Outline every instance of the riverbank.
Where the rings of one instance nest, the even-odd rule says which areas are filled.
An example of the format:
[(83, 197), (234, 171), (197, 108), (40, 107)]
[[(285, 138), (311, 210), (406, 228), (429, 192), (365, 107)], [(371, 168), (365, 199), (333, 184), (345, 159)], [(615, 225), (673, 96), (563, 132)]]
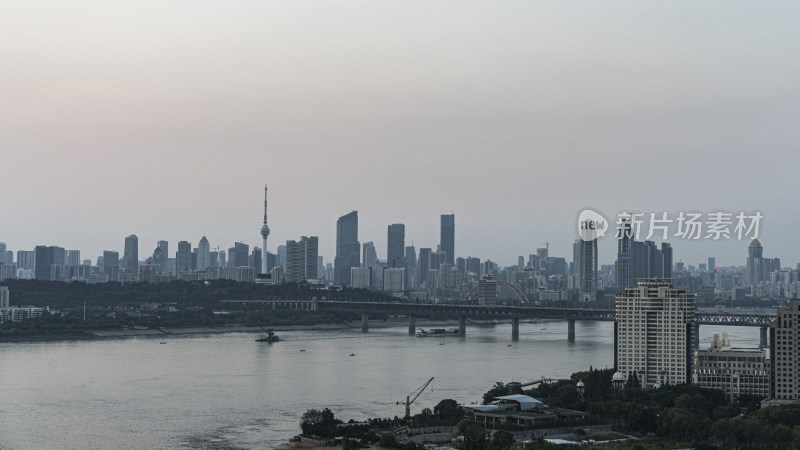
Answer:
[[(360, 320), (348, 322), (320, 324), (250, 327), (232, 324), (216, 327), (177, 327), (137, 328), (89, 330), (62, 334), (38, 334), (19, 336), (0, 336), (0, 343), (25, 342), (40, 342), (82, 340), (117, 339), (139, 337), (163, 337), (171, 335), (178, 336), (233, 333), (263, 333), (266, 328), (275, 331), (300, 331), (353, 330), (360, 330), (361, 326)], [(391, 318), (386, 320), (376, 320), (369, 323), (370, 328), (378, 329), (403, 326), (407, 326), (409, 321), (405, 318)], [(417, 328), (457, 326), (458, 320), (430, 320), (417, 318), (416, 322)]]

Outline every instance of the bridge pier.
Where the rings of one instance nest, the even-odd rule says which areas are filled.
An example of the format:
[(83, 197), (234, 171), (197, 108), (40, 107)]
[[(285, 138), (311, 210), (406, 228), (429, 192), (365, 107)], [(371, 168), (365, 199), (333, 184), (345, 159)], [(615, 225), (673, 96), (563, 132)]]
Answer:
[(515, 317), (513, 318), (512, 319), (512, 340), (516, 342), (519, 338), (519, 318)]
[(460, 314), (459, 319), (459, 335), (461, 336), (465, 336), (466, 332), (466, 316)]
[(575, 339), (575, 320), (573, 319), (569, 319), (568, 322), (568, 341), (573, 342)]
[(361, 331), (364, 332), (368, 332), (369, 328), (368, 321), (368, 317), (367, 313), (362, 313), (362, 320)]
[(760, 327), (760, 343), (759, 347), (762, 349), (767, 347), (769, 345), (768, 342), (768, 327)]
[(411, 335), (415, 335), (416, 328), (415, 323), (415, 315), (409, 313), (408, 318), (408, 334)]

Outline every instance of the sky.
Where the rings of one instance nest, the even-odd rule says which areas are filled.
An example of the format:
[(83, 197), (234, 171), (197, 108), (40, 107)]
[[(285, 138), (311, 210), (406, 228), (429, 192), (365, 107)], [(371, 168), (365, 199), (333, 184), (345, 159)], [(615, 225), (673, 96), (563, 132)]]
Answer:
[[(320, 254), (331, 263), (335, 252), (336, 218), (353, 210), (359, 211), (359, 240), (375, 242), (380, 259), (386, 257), (387, 225), (406, 223), (406, 245), (435, 248), (439, 240), (439, 215), (453, 212), (456, 217), (456, 256), (476, 256), (509, 266), (548, 242), (551, 254), (570, 258), (580, 210), (590, 206), (612, 219), (618, 211), (669, 212), (759, 211), (764, 216), (759, 237), (766, 257), (780, 257), (785, 267), (800, 261), (796, 199), (800, 106), (800, 35), (798, 2), (686, 1), (656, 2), (620, 1), (245, 1), (188, 0), (123, 2), (10, 0), (0, 3), (0, 177), (4, 190), (0, 204), (0, 240), (16, 251), (44, 244), (76, 249), (92, 260), (105, 249), (122, 251), (125, 235), (138, 234), (141, 257), (150, 253), (159, 239), (197, 243), (204, 234), (214, 247), (229, 248), (236, 240), (259, 246), (264, 183), (269, 184), (270, 250), (302, 235), (320, 236)], [(748, 240), (672, 241), (676, 259), (695, 264), (716, 255), (718, 265), (744, 265)], [(615, 260), (615, 240), (606, 238), (600, 245), (600, 263)]]

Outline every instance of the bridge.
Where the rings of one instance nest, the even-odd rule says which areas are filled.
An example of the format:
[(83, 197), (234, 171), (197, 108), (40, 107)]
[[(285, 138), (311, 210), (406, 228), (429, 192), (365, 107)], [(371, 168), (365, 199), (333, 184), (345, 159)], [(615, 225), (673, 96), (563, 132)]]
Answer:
[[(466, 333), (466, 319), (497, 320), (510, 320), (512, 325), (512, 339), (519, 339), (519, 320), (529, 319), (566, 320), (568, 327), (567, 332), (569, 341), (575, 339), (575, 321), (615, 321), (615, 311), (610, 309), (570, 308), (556, 308), (521, 306), (487, 306), (463, 304), (437, 304), (408, 302), (340, 301), (313, 298), (308, 300), (271, 299), (259, 300), (224, 300), (223, 304), (256, 305), (266, 305), (273, 309), (282, 308), (316, 311), (337, 311), (362, 313), (362, 331), (366, 332), (369, 328), (369, 315), (373, 314), (404, 315), (408, 317), (408, 333), (414, 335), (416, 328), (415, 321), (417, 316), (432, 316), (459, 318), (459, 331), (463, 337)], [(696, 313), (693, 322), (695, 343), (699, 343), (699, 325), (749, 326), (761, 328), (761, 345), (767, 345), (767, 329), (776, 316), (772, 315), (744, 314), (733, 314), (721, 312), (713, 313)]]

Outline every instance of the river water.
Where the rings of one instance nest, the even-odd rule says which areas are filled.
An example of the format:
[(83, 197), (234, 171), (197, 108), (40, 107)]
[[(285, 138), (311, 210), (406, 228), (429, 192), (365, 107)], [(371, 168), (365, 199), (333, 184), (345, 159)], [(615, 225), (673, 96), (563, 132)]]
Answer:
[[(520, 340), (512, 343), (510, 324), (481, 327), (468, 325), (466, 337), (417, 338), (407, 335), (407, 327), (372, 328), (367, 334), (354, 330), (280, 332), (282, 343), (255, 343), (256, 334), (238, 333), (171, 337), (166, 345), (151, 337), (90, 341), (0, 344), (0, 444), (9, 449), (205, 448), (210, 449), (273, 448), (299, 433), (299, 418), (306, 409), (330, 407), (339, 419), (403, 416), (404, 406), (395, 404), (432, 377), (436, 379), (412, 406), (412, 414), (441, 400), (449, 397), (463, 403), (477, 402), (496, 381), (529, 381), (544, 378), (565, 378), (575, 371), (613, 366), (613, 324), (609, 322), (576, 322), (576, 342), (567, 342), (567, 322), (552, 321), (538, 324), (520, 323)], [(759, 328), (705, 326), (701, 328), (701, 347), (706, 347), (712, 334), (727, 331), (734, 347), (757, 347)]]

